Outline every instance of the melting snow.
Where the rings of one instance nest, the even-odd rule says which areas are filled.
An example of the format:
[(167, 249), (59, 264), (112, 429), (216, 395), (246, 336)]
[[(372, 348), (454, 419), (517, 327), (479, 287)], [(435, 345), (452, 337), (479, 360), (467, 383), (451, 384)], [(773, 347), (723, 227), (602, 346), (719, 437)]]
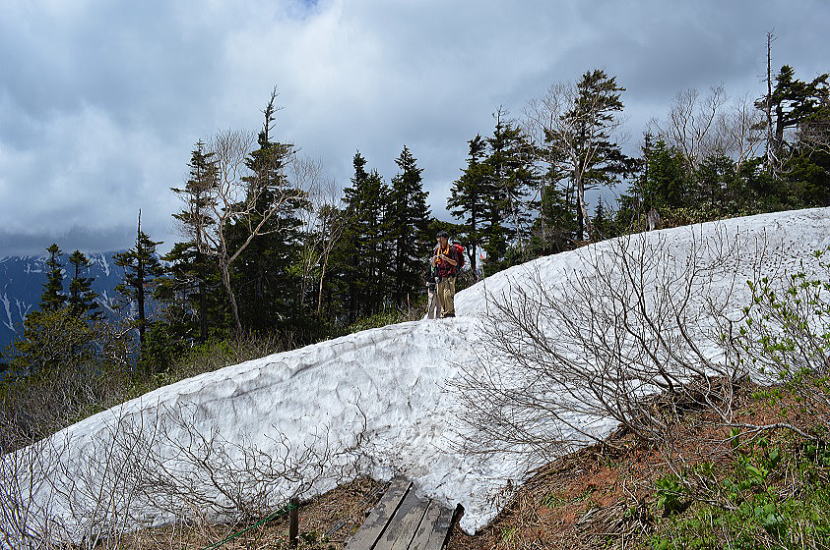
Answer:
[[(190, 425), (204, 433), (214, 433), (230, 443), (253, 445), (267, 453), (280, 454), (277, 434), (285, 434), (290, 442), (313, 442), (312, 434), (326, 434), (328, 448), (337, 451), (355, 446), (361, 433), (366, 442), (360, 455), (341, 455), (338, 464), (315, 481), (312, 494), (328, 490), (344, 476), (370, 475), (387, 480), (397, 472), (413, 480), (420, 491), (451, 506), (461, 503), (466, 510), (460, 527), (472, 533), (490, 522), (499, 509), (488, 496), (502, 488), (522, 482), (538, 464), (523, 463), (508, 455), (464, 456), (452, 447), (461, 406), (454, 394), (446, 390), (447, 382), (459, 374), (460, 365), (475, 366), (477, 342), (487, 315), (488, 295), (509, 295), (513, 286), (538, 273), (544, 285), (552, 285), (566, 276), (579, 276), (587, 253), (604, 253), (609, 242), (571, 252), (545, 257), (499, 273), (457, 295), (458, 319), (409, 322), (375, 329), (229, 367), (163, 387), (116, 408), (97, 414), (52, 436), (52, 442), (67, 441), (72, 451), (64, 460), (64, 479), (68, 487), (74, 474), (84, 471), (111, 436), (109, 429), (118, 417), (140, 419), (146, 426), (167, 427), (172, 438), (188, 435), (173, 425), (171, 411), (190, 411)], [(648, 240), (665, 239), (681, 259), (694, 240), (726, 236), (733, 249), (730, 265), (739, 278), (748, 276), (755, 266), (758, 243), (765, 242), (773, 264), (785, 266), (779, 278), (808, 260), (812, 251), (830, 246), (830, 209), (813, 209), (735, 219), (700, 226), (659, 231), (636, 237)], [(74, 538), (87, 527), (86, 518), (71, 514), (63, 496), (43, 486), (32, 495), (44, 512), (60, 517)], [(137, 518), (156, 525), (175, 520), (173, 513), (136, 500)], [(615, 425), (607, 419), (593, 426), (594, 433), (605, 436)], [(291, 488), (286, 484), (278, 485), (272, 504), (278, 505)], [(738, 292), (732, 306), (739, 312), (747, 296)], [(171, 450), (170, 461), (178, 460)]]

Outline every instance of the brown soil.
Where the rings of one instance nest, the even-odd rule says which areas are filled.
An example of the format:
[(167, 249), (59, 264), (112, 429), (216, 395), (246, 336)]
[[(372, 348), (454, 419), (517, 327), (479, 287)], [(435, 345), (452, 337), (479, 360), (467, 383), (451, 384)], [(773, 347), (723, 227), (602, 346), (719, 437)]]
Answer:
[[(707, 461), (718, 464), (729, 460), (732, 452), (729, 429), (719, 424), (712, 415), (689, 413), (672, 433), (671, 439), (658, 445), (638, 442), (632, 436), (612, 437), (603, 445), (595, 445), (563, 457), (537, 470), (529, 481), (522, 486), (492, 524), (474, 536), (466, 535), (455, 527), (448, 550), (463, 550), (636, 548), (641, 547), (655, 520), (654, 482), (672, 471)], [(762, 424), (784, 421), (800, 424), (801, 419), (795, 409), (783, 414), (781, 404), (773, 407), (750, 399), (748, 389), (741, 400), (741, 408), (735, 418), (735, 423)]]
[[(366, 478), (361, 478), (339, 487), (301, 505), (299, 512), (299, 532), (301, 536), (300, 548), (313, 548), (338, 549), (343, 548), (345, 540), (360, 526), (369, 510), (375, 505), (386, 488), (385, 484)], [(128, 536), (121, 547), (139, 550), (168, 550), (172, 548), (187, 550), (199, 550), (222, 540), (226, 537), (245, 528), (246, 524), (232, 525), (181, 525), (141, 531)], [(240, 550), (288, 548), (288, 517), (282, 517), (250, 531), (222, 545), (221, 550)]]

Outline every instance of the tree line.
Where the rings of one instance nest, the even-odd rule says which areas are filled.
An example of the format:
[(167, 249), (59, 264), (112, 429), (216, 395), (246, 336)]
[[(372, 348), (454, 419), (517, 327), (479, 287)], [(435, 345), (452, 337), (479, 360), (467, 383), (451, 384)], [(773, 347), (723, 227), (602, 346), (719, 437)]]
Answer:
[[(187, 162), (189, 176), (183, 184), (170, 189), (182, 203), (173, 217), (182, 238), (161, 258), (155, 250), (160, 245), (138, 227), (135, 245), (117, 257), (126, 274), (119, 289), (134, 310), (128, 324), (137, 341), (136, 359), (145, 373), (159, 372), (196, 345), (241, 334), (280, 334), (296, 347), (406, 316), (418, 315), (427, 261), (437, 229), (446, 229), (465, 246), (469, 259), (468, 283), (534, 257), (573, 249), (585, 243), (637, 231), (778, 210), (830, 205), (830, 91), (827, 74), (801, 81), (792, 67), (784, 66), (775, 74), (768, 70), (767, 89), (755, 100), (730, 101), (721, 87), (705, 93), (692, 90), (678, 94), (665, 118), (652, 120), (642, 137), (639, 156), (625, 155), (619, 138), (625, 88), (604, 70), (587, 70), (577, 82), (556, 84), (541, 97), (529, 102), (518, 118), (499, 107), (490, 133), (469, 138), (465, 163), (445, 202), (454, 222), (438, 220), (431, 214), (416, 154), (405, 145), (396, 159), (397, 172), (385, 179), (359, 151), (352, 157), (353, 176), (342, 192), (318, 162), (302, 156), (295, 145), (276, 139), (277, 94), (272, 91), (258, 132), (229, 131), (196, 143)], [(31, 344), (46, 314), (64, 310), (88, 324), (102, 321), (80, 251), (72, 255), (68, 289), (63, 288), (58, 246), (53, 244), (40, 310), (26, 321), (25, 333), (8, 356), (25, 371), (33, 369)], [(621, 191), (614, 200), (589, 200), (589, 192), (601, 188)], [(160, 314), (148, 319), (144, 307), (152, 299)]]

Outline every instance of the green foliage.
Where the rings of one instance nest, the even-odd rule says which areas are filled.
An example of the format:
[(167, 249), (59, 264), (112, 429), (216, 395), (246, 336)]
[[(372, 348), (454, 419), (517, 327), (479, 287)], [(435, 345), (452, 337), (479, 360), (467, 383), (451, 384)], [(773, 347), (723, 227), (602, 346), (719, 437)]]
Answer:
[(423, 190), (421, 172), (416, 160), (408, 148), (404, 147), (396, 162), (401, 171), (392, 180), (387, 226), (389, 230), (389, 238), (392, 251), (390, 257), (392, 302), (399, 308), (407, 304), (407, 298), (416, 295), (421, 288), (421, 272), (423, 264), (433, 245), (429, 227), (430, 212), (426, 202), (428, 194)]
[(155, 297), (167, 303), (170, 310), (166, 316), (168, 321), (177, 326), (177, 331), (191, 338), (196, 332), (200, 341), (207, 341), (211, 319), (216, 324), (221, 324), (222, 315), (215, 312), (224, 306), (224, 291), (220, 289), (219, 273), (214, 262), (210, 261), (208, 251), (212, 251), (206, 234), (215, 226), (210, 210), (217, 204), (212, 192), (217, 184), (217, 168), (213, 153), (206, 151), (204, 143), (199, 141), (192, 152), (189, 164), (189, 177), (184, 188), (170, 188), (183, 200), (184, 208), (172, 215), (181, 225), (188, 240), (175, 244), (171, 250), (163, 259), (168, 263), (170, 276), (162, 280), (154, 293)]
[(41, 375), (45, 376), (58, 373), (65, 369), (71, 370), (95, 355), (94, 330), (86, 321), (76, 316), (68, 307), (55, 310), (49, 309), (29, 314), (24, 322), (24, 336), (15, 342), (11, 354), (11, 370), (19, 376)]
[(407, 320), (404, 315), (396, 311), (387, 311), (364, 317), (349, 325), (344, 330), (344, 334), (351, 334), (370, 329), (383, 327), (392, 324), (403, 322)]
[(245, 204), (253, 206), (253, 212), (246, 216), (246, 222), (241, 224), (230, 220), (226, 231), (230, 250), (240, 250), (251, 234), (251, 227), (261, 226), (259, 233), (232, 264), (232, 283), (237, 300), (242, 328), (247, 331), (270, 331), (283, 329), (290, 325), (298, 307), (300, 278), (291, 268), (297, 261), (302, 251), (300, 230), (302, 213), (310, 208), (307, 192), (299, 187), (301, 183), (289, 177), (288, 167), (295, 153), (293, 144), (278, 142), (272, 138), (273, 126), (277, 109), (275, 102), (277, 93), (273, 92), (264, 110), (263, 126), (258, 135), (257, 148), (248, 155), (246, 162), (249, 174), (242, 179), (247, 185)]
[(339, 276), (343, 279), (346, 287), (348, 319), (352, 322), (361, 316), (372, 315), (382, 310), (390, 295), (392, 265), (394, 255), (388, 237), (391, 233), (389, 213), (391, 190), (376, 170), (366, 172), (366, 160), (358, 151), (353, 158), (354, 174), (351, 181), (352, 185), (344, 190), (344, 201), (346, 205), (347, 226), (336, 255), (340, 264)]
[(156, 253), (156, 246), (163, 243), (153, 241), (141, 229), (140, 212), (139, 217), (136, 240), (134, 245), (131, 249), (115, 255), (114, 260), (116, 265), (124, 268), (124, 278), (122, 283), (116, 286), (116, 290), (130, 300), (135, 302), (138, 312), (138, 317), (133, 323), (138, 329), (140, 343), (143, 345), (146, 328), (148, 323), (145, 309), (147, 297), (146, 287), (150, 285), (155, 279), (162, 276), (165, 271)]
[(791, 273), (784, 285), (776, 285), (768, 278), (747, 282), (752, 294), (752, 303), (744, 309), (745, 319), (739, 333), (744, 340), (744, 351), (751, 366), (781, 385), (774, 391), (768, 391), (758, 396), (772, 400), (788, 395), (794, 397), (797, 405), (813, 417), (826, 419), (830, 405), (830, 367), (826, 359), (830, 354), (830, 264), (824, 261), (825, 251), (816, 251), (815, 259), (823, 271), (819, 278), (808, 277), (804, 272)]
[(656, 504), (658, 508), (663, 510), (663, 515), (668, 516), (685, 510), (690, 504), (686, 488), (679, 476), (673, 474), (660, 478), (655, 483), (657, 500)]
[(54, 311), (62, 308), (66, 301), (66, 297), (63, 291), (63, 285), (64, 273), (60, 258), (62, 252), (56, 243), (54, 243), (47, 248), (49, 254), (49, 258), (46, 262), (47, 272), (47, 281), (43, 284), (44, 288), (41, 298), (40, 307), (41, 311)]
[[(9, 370), (0, 382), (0, 448), (9, 448), (50, 434), (89, 415), (119, 403), (124, 398), (131, 351), (129, 341), (118, 328), (103, 322), (91, 323), (75, 315), (68, 306), (60, 309), (35, 312), (26, 317), (24, 336), (11, 347)], [(14, 436), (25, 436), (23, 441), (12, 440)]]
[[(653, 549), (720, 548), (747, 550), (757, 548), (824, 548), (830, 541), (830, 492), (827, 483), (830, 470), (826, 443), (790, 441), (788, 448), (761, 438), (737, 449), (733, 461), (720, 473), (708, 464), (708, 475), (702, 476), (700, 472), (662, 478), (656, 484), (657, 505), (665, 511), (667, 517), (657, 524), (655, 533), (649, 541)], [(689, 506), (695, 499), (693, 491), (688, 489), (704, 476), (716, 489)], [(682, 513), (684, 505), (688, 510)]]
[(69, 286), (69, 294), (67, 302), (70, 310), (74, 316), (86, 319), (101, 319), (103, 315), (95, 301), (98, 295), (90, 289), (94, 278), (84, 276), (84, 273), (90, 268), (91, 263), (87, 257), (77, 249), (69, 256), (69, 263), (71, 264), (72, 276)]

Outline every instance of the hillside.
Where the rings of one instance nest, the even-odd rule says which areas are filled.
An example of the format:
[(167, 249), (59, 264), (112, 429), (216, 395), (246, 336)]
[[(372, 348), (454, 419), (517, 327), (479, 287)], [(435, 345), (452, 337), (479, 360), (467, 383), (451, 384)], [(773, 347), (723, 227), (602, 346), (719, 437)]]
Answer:
[[(0, 350), (4, 349), (16, 338), (22, 335), (23, 322), (27, 314), (37, 309), (46, 279), (45, 263), (48, 256), (8, 256), (0, 258)], [(116, 252), (92, 253), (86, 254), (92, 264), (85, 276), (94, 278), (92, 288), (100, 297), (96, 300), (103, 311), (110, 315), (114, 315), (113, 305), (116, 299), (115, 286), (123, 281), (123, 269), (115, 265), (114, 258)], [(63, 255), (61, 259), (62, 265), (67, 266), (67, 255)]]
[[(523, 294), (542, 287), (558, 300), (579, 307), (579, 295), (569, 295), (565, 280), (590, 287), (601, 280), (604, 265), (614, 277), (615, 240), (529, 262), (493, 276), (459, 294), (456, 319), (409, 322), (368, 331), (244, 363), (175, 383), (71, 426), (42, 444), (55, 457), (46, 480), (37, 479), (28, 498), (34, 523), (48, 523), (53, 537), (77, 540), (101, 528), (102, 517), (130, 528), (169, 523), (186, 514), (193, 502), (182, 496), (185, 491), (199, 494), (205, 515), (218, 519), (234, 513), (233, 499), (256, 496), (263, 503), (276, 507), (292, 494), (315, 495), (363, 475), (385, 480), (398, 472), (413, 480), (422, 493), (466, 509), (460, 527), (472, 534), (494, 518), (505, 501), (492, 495), (509, 494), (550, 457), (526, 452), (520, 459), (508, 453), (469, 455), (460, 448), (467, 436), (475, 436), (459, 419), (468, 416), (467, 405), (451, 385), (463, 374), (489, 367), (509, 376), (516, 358), (498, 354), (487, 341), (488, 327), (499, 323), (498, 304), (521, 302)], [(751, 297), (744, 282), (762, 274), (779, 281), (796, 270), (815, 271), (818, 265), (811, 252), (830, 246), (830, 209), (811, 209), (750, 217), (636, 235), (624, 244), (643, 260), (643, 273), (668, 281), (679, 279), (691, 262), (717, 260), (703, 287), (684, 304), (688, 312), (701, 311), (708, 299), (722, 298), (725, 312), (738, 315)], [(608, 417), (575, 412), (541, 428), (556, 431), (568, 450), (587, 445), (591, 437), (604, 439), (618, 424)], [(100, 465), (103, 456), (124, 464), (146, 464), (162, 480), (179, 485), (164, 495), (137, 489), (135, 476), (118, 475)], [(228, 480), (238, 492), (224, 493), (197, 459), (212, 455), (217, 464), (238, 465)], [(271, 479), (253, 478), (253, 472), (278, 465), (283, 473)], [(550, 342), (565, 336), (561, 326), (541, 325)], [(702, 354), (717, 362), (718, 350), (701, 342)], [(647, 262), (654, 252), (660, 252), (658, 265)], [(40, 474), (18, 474), (23, 482)], [(649, 395), (648, 383), (637, 390)], [(108, 506), (100, 506), (102, 490)]]

